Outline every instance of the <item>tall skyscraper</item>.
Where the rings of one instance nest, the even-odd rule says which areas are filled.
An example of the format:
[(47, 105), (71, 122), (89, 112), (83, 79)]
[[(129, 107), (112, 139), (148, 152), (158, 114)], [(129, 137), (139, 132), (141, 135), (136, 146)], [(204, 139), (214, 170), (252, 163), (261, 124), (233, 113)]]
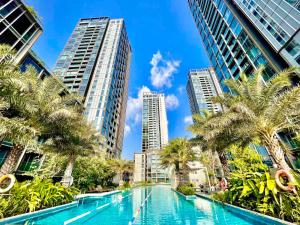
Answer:
[(143, 93), (142, 125), (142, 153), (134, 153), (134, 160), (135, 164), (134, 169), (134, 181), (137, 182), (141, 181), (162, 182), (169, 182), (170, 177), (169, 173), (169, 169), (162, 168), (160, 164), (160, 158), (159, 153), (164, 146), (168, 144), (168, 126), (164, 94), (151, 92)]
[(123, 19), (110, 19), (107, 17), (101, 17), (97, 18), (80, 19), (73, 32), (59, 58), (54, 69), (54, 73), (62, 79), (69, 89), (84, 96), (85, 114), (87, 118), (106, 139), (107, 151), (111, 156), (120, 157), (122, 149), (125, 121), (126, 108), (128, 93), (128, 85), (131, 55), (131, 47), (128, 38), (124, 21)]
[(143, 98), (142, 121), (142, 151), (144, 152), (150, 150), (158, 150), (168, 143), (168, 134), (167, 119), (165, 101), (164, 94), (151, 92), (143, 93)]
[(189, 101), (190, 106), (192, 114), (201, 114), (203, 110), (207, 110), (211, 112), (218, 112), (222, 110), (220, 104), (213, 103), (212, 98), (214, 96), (216, 96), (222, 93), (221, 88), (218, 82), (213, 68), (206, 68), (200, 69), (190, 70), (188, 77), (187, 90)]
[(291, 4), (292, 1), (282, 0), (267, 0), (269, 1), (253, 0), (188, 0), (189, 5), (196, 24), (211, 62), (215, 70), (223, 90), (228, 92), (228, 89), (224, 83), (224, 79), (233, 78), (238, 79), (241, 71), (249, 74), (261, 65), (265, 65), (266, 69), (264, 75), (264, 79), (268, 80), (277, 72), (292, 65), (300, 65), (300, 58), (299, 54), (300, 50), (300, 38), (299, 34), (300, 22), (300, 16), (299, 7), (295, 4)]

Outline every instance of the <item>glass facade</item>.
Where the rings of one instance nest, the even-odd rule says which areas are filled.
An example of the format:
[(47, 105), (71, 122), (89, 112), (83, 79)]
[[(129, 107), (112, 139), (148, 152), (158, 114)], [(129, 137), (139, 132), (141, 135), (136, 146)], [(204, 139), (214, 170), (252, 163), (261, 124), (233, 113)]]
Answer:
[(34, 52), (30, 51), (25, 57), (20, 64), (20, 69), (22, 72), (26, 71), (27, 67), (30, 66), (34, 67), (37, 72), (40, 79), (44, 79), (46, 77), (51, 76), (51, 74), (47, 68), (46, 68), (44, 63), (38, 58)]
[(142, 122), (142, 151), (144, 152), (150, 150), (157, 150), (162, 149), (162, 147), (168, 143), (168, 133), (167, 120), (165, 102), (164, 94), (148, 92), (150, 93), (144, 93), (143, 96)]
[(26, 153), (23, 158), (18, 168), (17, 173), (22, 173), (32, 171), (39, 168), (40, 164), (41, 164), (41, 160), (42, 156), (40, 154), (32, 153)]
[(205, 110), (212, 112), (218, 112), (222, 110), (220, 104), (214, 104), (212, 101), (212, 97), (221, 94), (222, 92), (218, 82), (213, 68), (204, 68), (206, 69), (190, 70), (188, 77), (189, 77), (187, 85), (187, 90), (189, 101), (190, 106), (192, 114), (201, 114)]
[(300, 56), (300, 21), (299, 0), (297, 5), (295, 1), (279, 0), (266, 1), (260, 0), (234, 0), (235, 4), (239, 7), (240, 10), (259, 31), (260, 33), (279, 54), (292, 66), (299, 66), (300, 64), (299, 60)]
[(264, 76), (265, 80), (270, 79), (275, 74), (276, 68), (267, 59), (262, 52), (256, 45), (252, 36), (249, 35), (244, 28), (242, 23), (238, 20), (233, 12), (229, 8), (226, 1), (218, 0), (189, 0), (189, 5), (197, 27), (203, 41), (204, 46), (207, 50), (208, 56), (214, 68), (223, 91), (227, 92), (229, 91), (224, 82), (225, 79), (231, 78), (238, 79), (241, 71), (243, 71), (247, 74), (250, 74), (261, 65), (265, 65), (266, 69)]
[(16, 51), (16, 55), (15, 59), (16, 63), (19, 63), (27, 53), (35, 41), (42, 32), (42, 28), (38, 19), (31, 15), (24, 4), (20, 1), (16, 0), (0, 0), (0, 15), (1, 19), (0, 26), (0, 43), (10, 45)]
[(116, 157), (120, 157), (122, 148), (125, 123), (126, 106), (127, 102), (129, 73), (131, 57), (131, 47), (128, 38), (124, 21), (123, 19), (110, 19), (106, 17), (94, 18), (81, 19), (76, 26), (63, 51), (58, 59), (54, 70), (54, 74), (60, 77), (70, 90), (76, 92), (85, 97), (84, 104), (86, 109), (84, 114), (87, 118), (106, 139), (106, 144), (108, 153)]

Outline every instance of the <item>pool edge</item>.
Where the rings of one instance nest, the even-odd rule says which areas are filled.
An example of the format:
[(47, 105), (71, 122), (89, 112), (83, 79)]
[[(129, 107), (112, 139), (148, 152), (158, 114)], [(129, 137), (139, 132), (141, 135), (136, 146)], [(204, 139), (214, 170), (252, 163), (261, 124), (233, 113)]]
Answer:
[(65, 204), (35, 211), (33, 212), (26, 213), (5, 218), (4, 219), (0, 219), (0, 225), (8, 225), (22, 222), (26, 220), (35, 218), (41, 216), (45, 216), (45, 215), (61, 211), (65, 209), (71, 208), (77, 206), (78, 204), (78, 200), (88, 197), (92, 197), (96, 196), (99, 197), (111, 195), (121, 192), (119, 189), (115, 191), (106, 192), (102, 193), (98, 193), (82, 194), (75, 196), (75, 201)]
[(266, 222), (270, 222), (280, 225), (295, 225), (296, 223), (289, 222), (281, 219), (266, 215), (250, 210), (240, 207), (226, 203), (224, 203), (220, 201), (212, 199), (209, 195), (196, 193), (198, 194), (195, 195), (200, 198), (203, 198), (221, 205), (226, 208), (233, 213), (236, 213), (240, 215), (245, 216), (249, 218), (249, 214), (252, 215), (259, 216), (257, 217), (262, 217), (265, 221)]

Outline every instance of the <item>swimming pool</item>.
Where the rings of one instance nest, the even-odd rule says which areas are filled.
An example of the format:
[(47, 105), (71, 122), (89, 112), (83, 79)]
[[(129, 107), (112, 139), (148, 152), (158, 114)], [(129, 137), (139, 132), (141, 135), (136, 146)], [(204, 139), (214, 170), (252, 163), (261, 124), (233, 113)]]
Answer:
[[(12, 224), (41, 225), (61, 225), (59, 224), (68, 225), (78, 224), (85, 225), (118, 225), (122, 224), (126, 225), (130, 224), (147, 225), (157, 225), (182, 224), (186, 225), (207, 224), (249, 225), (256, 224), (271, 224), (268, 222), (264, 222), (259, 218), (246, 216), (242, 214), (231, 212), (221, 205), (206, 199), (200, 198), (196, 198), (192, 200), (186, 200), (185, 197), (171, 190), (170, 186), (159, 185), (150, 187), (136, 188), (131, 191), (123, 192), (101, 197), (91, 197), (80, 199), (77, 203), (67, 209), (43, 216), (39, 216), (20, 223), (17, 222)], [(271, 223), (274, 224), (281, 224), (279, 223)]]

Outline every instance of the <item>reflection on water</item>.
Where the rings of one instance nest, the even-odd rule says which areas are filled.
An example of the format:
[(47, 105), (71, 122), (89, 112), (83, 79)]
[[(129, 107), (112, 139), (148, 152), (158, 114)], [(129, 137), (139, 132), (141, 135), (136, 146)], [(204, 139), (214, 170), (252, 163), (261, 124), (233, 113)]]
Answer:
[(194, 225), (203, 224), (242, 225), (261, 224), (257, 222), (250, 222), (249, 219), (245, 220), (227, 211), (221, 206), (205, 199), (196, 198), (195, 200), (187, 201), (184, 197), (179, 195), (170, 189), (170, 187), (161, 185), (152, 187), (137, 188), (129, 192), (125, 192), (110, 196), (93, 199), (88, 199), (84, 201), (76, 207), (58, 213), (28, 221), (27, 224), (38, 224), (47, 225), (53, 224), (57, 225), (61, 224), (100, 225), (129, 225), (135, 216), (134, 224), (143, 225), (168, 225), (173, 224)]

